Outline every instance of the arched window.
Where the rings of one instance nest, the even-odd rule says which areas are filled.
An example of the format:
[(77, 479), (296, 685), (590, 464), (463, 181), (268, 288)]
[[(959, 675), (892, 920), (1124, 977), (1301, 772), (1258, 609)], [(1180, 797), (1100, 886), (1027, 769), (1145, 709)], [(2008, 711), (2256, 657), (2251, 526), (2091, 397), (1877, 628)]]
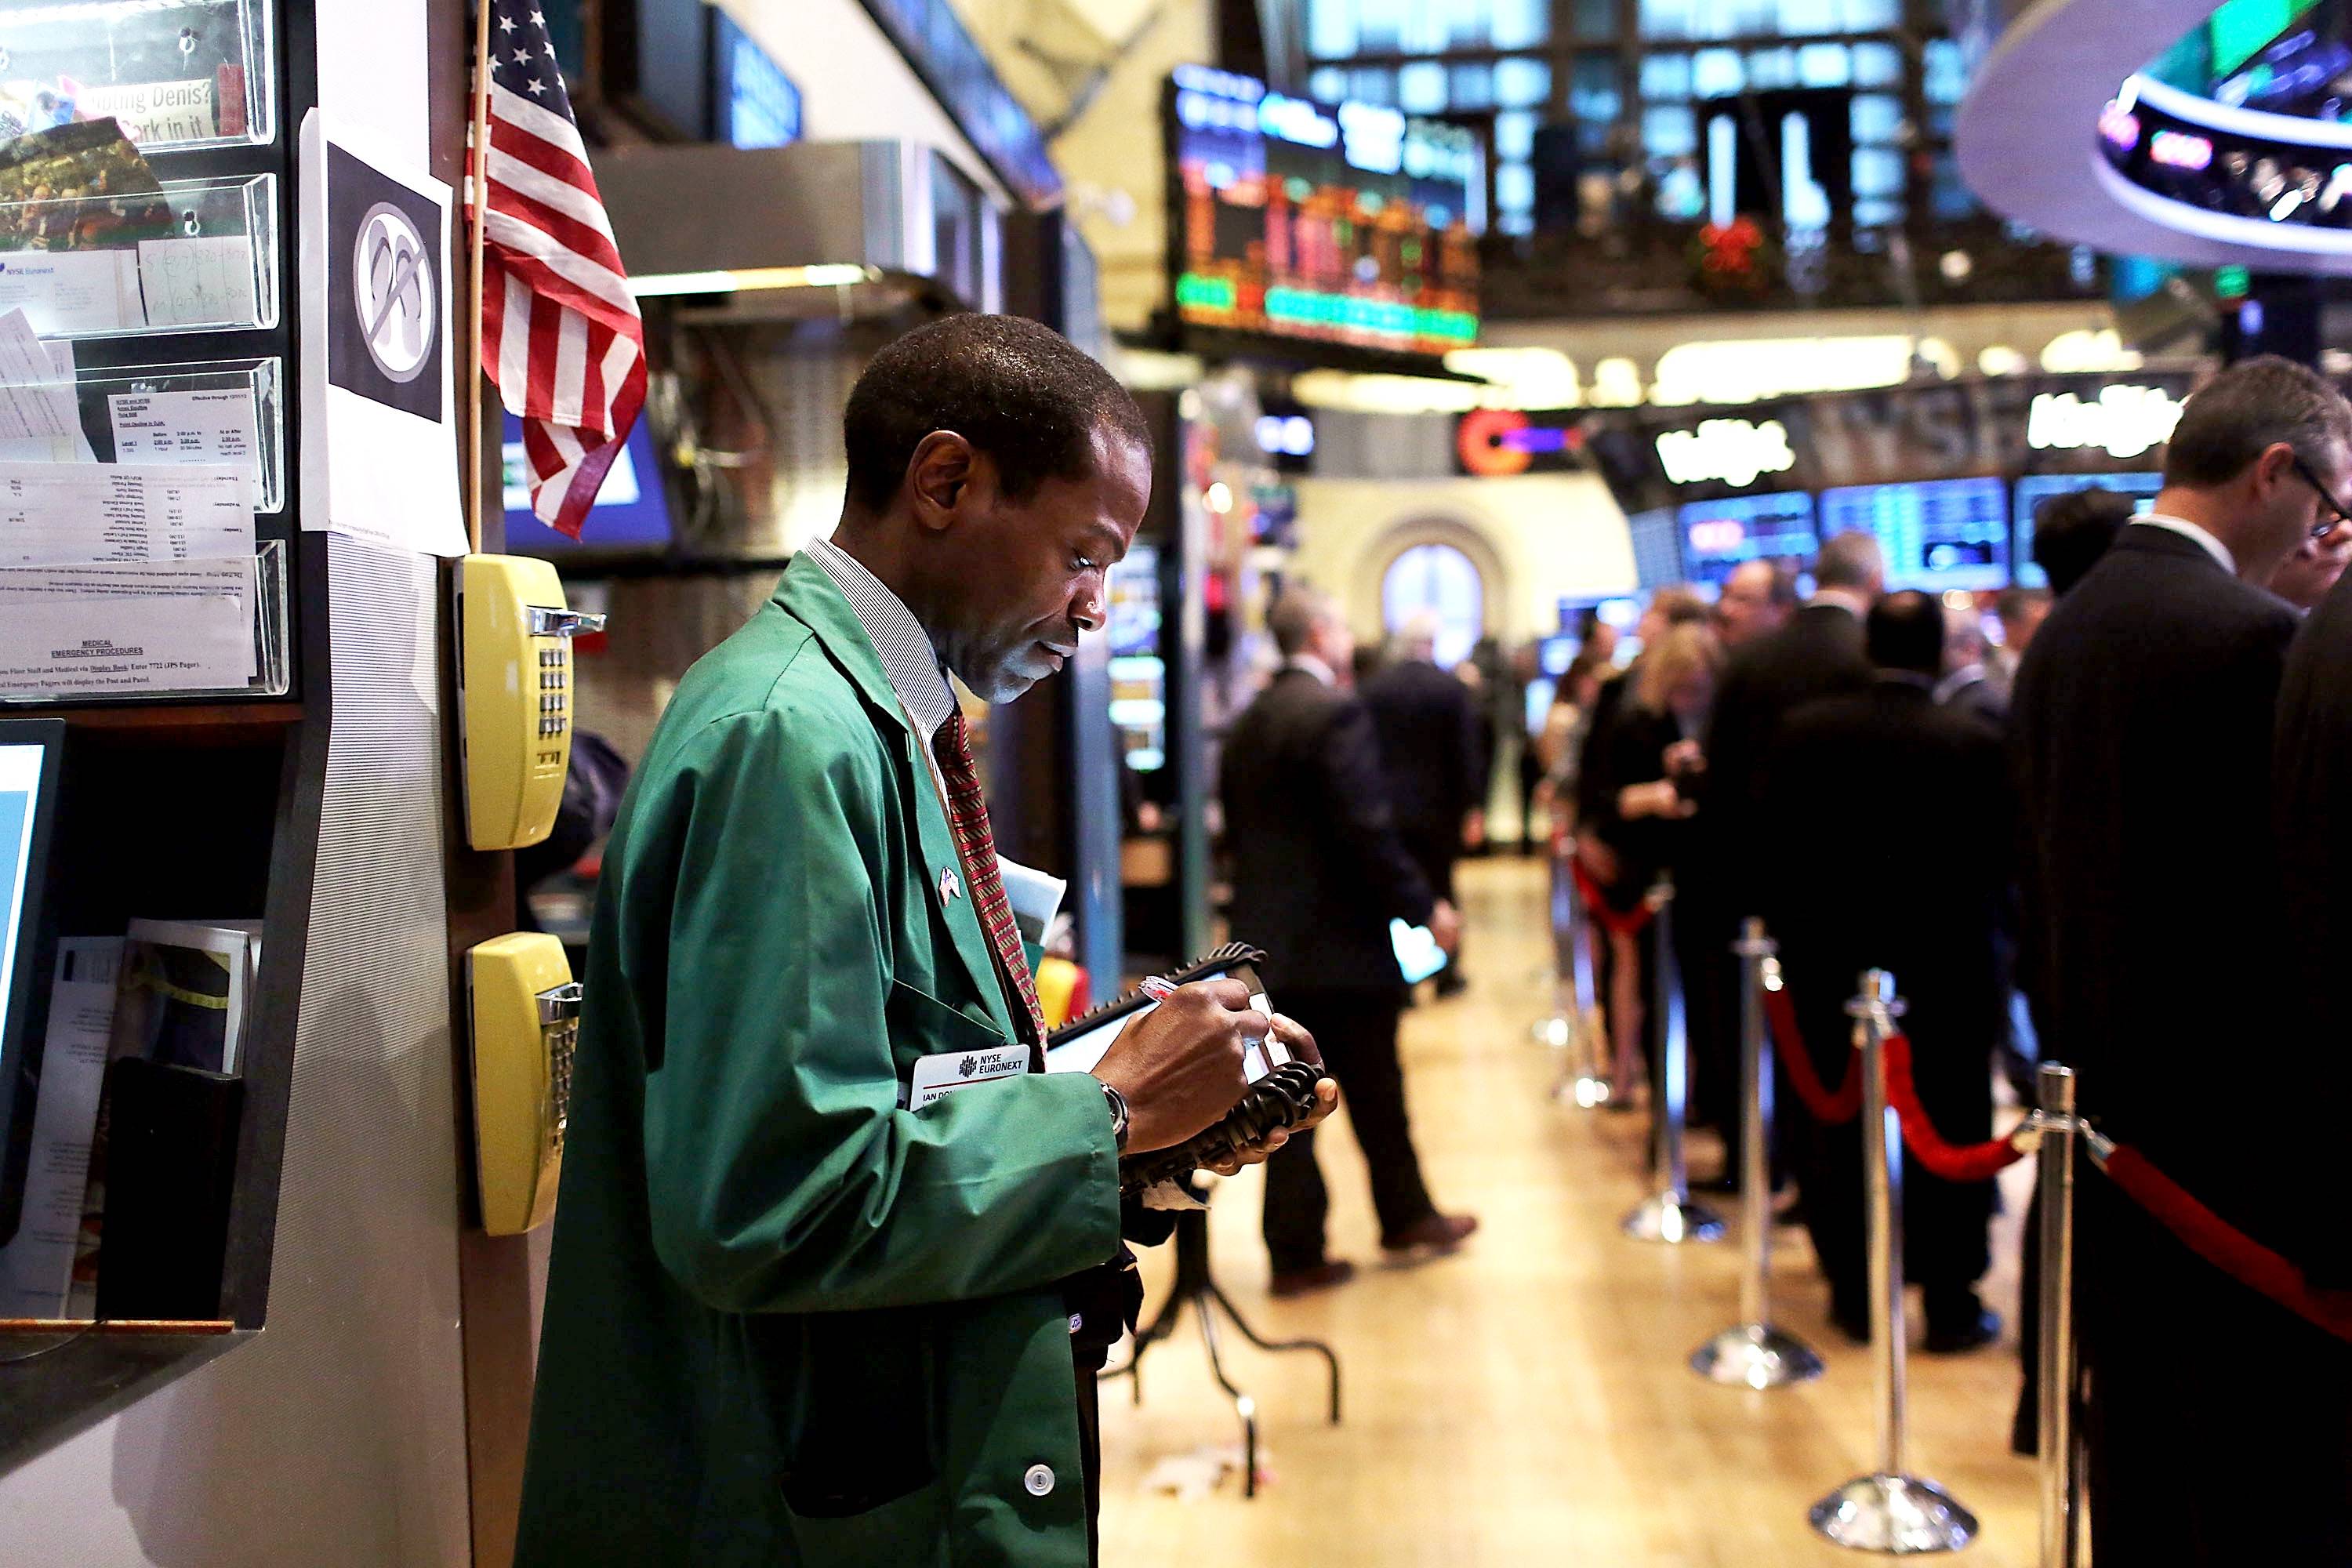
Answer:
[(1435, 662), (1449, 667), (1466, 658), (1484, 632), (1484, 586), (1478, 569), (1463, 551), (1448, 543), (1418, 543), (1401, 552), (1384, 572), (1381, 589), (1384, 625), (1391, 636), (1401, 632), (1410, 618), (1424, 611), (1434, 614), (1439, 626), (1435, 648)]

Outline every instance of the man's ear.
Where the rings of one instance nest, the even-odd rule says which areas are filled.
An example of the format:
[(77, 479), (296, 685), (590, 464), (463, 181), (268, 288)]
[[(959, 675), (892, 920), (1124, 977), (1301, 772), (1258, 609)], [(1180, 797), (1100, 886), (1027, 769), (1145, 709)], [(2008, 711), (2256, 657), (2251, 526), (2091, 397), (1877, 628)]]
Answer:
[(2294, 458), (2292, 447), (2282, 442), (2268, 446), (2257, 459), (2255, 470), (2258, 479), (2267, 487), (2284, 483), (2292, 471)]
[(918, 523), (928, 530), (940, 531), (950, 526), (970, 497), (981, 456), (969, 441), (952, 431), (935, 431), (921, 439), (908, 464), (908, 487)]

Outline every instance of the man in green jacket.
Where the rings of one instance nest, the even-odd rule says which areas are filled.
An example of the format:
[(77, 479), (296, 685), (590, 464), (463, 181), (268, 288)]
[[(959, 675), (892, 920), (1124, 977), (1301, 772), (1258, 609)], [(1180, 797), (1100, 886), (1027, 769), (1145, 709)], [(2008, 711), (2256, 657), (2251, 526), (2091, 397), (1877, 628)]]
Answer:
[(1034, 994), (999, 874), (950, 670), (986, 700), (1010, 700), (1057, 668), (1104, 618), (1105, 574), (1130, 543), (1150, 496), (1150, 437), (1132, 401), (1101, 368), (1045, 328), (1011, 317), (956, 316), (907, 335), (872, 360), (845, 414), (849, 483), (838, 533), (794, 560), (770, 604), (680, 681), (607, 846), (593, 929), (544, 1319), (518, 1552), (522, 1568), (647, 1563), (1077, 1568), (1091, 1556), (1092, 1367), (1128, 1311), (1118, 1155), (1181, 1142), (1222, 1115), (1244, 1091), (1244, 1045), (1271, 1029), (1310, 1055), (1313, 1042), (1228, 981), (1182, 988), (1127, 1028), (1092, 1074), (1045, 1073)]

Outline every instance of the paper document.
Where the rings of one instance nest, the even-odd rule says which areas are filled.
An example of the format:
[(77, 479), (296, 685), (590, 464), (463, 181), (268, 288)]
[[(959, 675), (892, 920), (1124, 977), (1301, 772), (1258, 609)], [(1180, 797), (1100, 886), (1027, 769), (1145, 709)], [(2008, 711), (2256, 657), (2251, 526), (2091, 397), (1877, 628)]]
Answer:
[(264, 487), (253, 397), (247, 389), (114, 394), (107, 399), (118, 464), (217, 464), (240, 471), (247, 481), (247, 509), (260, 509)]
[(253, 643), (255, 566), (250, 555), (242, 560), (199, 560), (148, 563), (0, 567), (0, 695), (68, 696), (244, 686), (257, 671)]
[(0, 442), (31, 442), (37, 448), (21, 455), (40, 458), (44, 447), (67, 454), (63, 460), (71, 460), (79, 445), (84, 452), (75, 391), (69, 374), (61, 380), (56, 359), (35, 334), (24, 310), (13, 309), (0, 316)]
[(253, 241), (247, 236), (179, 237), (142, 241), (137, 247), (136, 267), (147, 324), (154, 328), (246, 324), (257, 320)]
[(1031, 943), (1040, 943), (1060, 908), (1068, 885), (1066, 880), (999, 857), (998, 861), (1001, 881), (1021, 937)]
[(256, 546), (248, 477), (242, 471), (217, 464), (150, 466), (0, 462), (0, 564), (25, 565), (238, 558), (249, 560)]
[(89, 250), (86, 251), (16, 251), (0, 255), (0, 309), (22, 309), (33, 331), (45, 334), (102, 333), (141, 329), (149, 322), (142, 302), (140, 257), (131, 250)]
[(0, 1318), (58, 1318), (65, 1315), (112, 1019), (122, 938), (68, 938), (58, 942), (20, 1224), (16, 1237), (0, 1249)]

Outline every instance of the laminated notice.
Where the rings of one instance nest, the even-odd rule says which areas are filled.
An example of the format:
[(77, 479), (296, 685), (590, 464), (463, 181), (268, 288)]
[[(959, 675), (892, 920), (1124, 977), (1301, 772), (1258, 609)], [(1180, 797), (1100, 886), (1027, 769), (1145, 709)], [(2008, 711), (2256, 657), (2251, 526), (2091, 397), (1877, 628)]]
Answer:
[(251, 557), (241, 559), (0, 568), (0, 696), (74, 696), (243, 687), (257, 671), (254, 646), (255, 567)]

